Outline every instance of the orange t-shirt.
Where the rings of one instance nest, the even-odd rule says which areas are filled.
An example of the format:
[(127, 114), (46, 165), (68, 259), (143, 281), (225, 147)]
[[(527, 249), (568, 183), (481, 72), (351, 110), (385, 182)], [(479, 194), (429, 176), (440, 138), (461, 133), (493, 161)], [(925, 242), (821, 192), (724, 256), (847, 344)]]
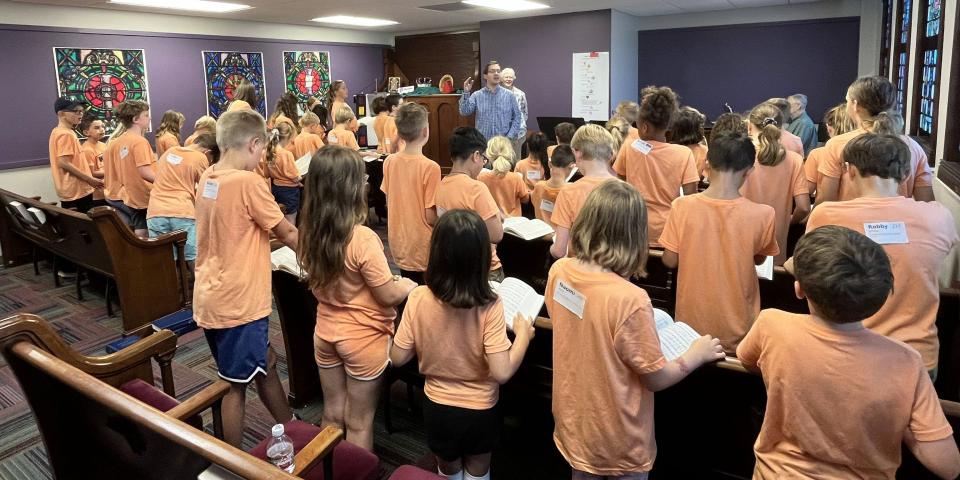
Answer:
[(345, 250), (345, 269), (337, 280), (325, 289), (314, 289), (313, 292), (318, 301), (315, 334), (323, 340), (333, 343), (345, 338), (358, 337), (357, 330), (371, 330), (385, 334), (393, 334), (396, 311), (395, 307), (379, 305), (371, 290), (392, 281), (393, 276), (385, 256), (383, 243), (374, 231), (363, 225), (356, 225)]
[(773, 258), (776, 265), (782, 265), (787, 257), (787, 238), (794, 207), (794, 196), (809, 194), (808, 187), (802, 171), (803, 167), (803, 160), (801, 156), (791, 151), (787, 151), (784, 159), (775, 166), (766, 166), (755, 162), (753, 171), (747, 176), (740, 190), (742, 196), (753, 202), (768, 205), (774, 208), (776, 214), (775, 227), (777, 243), (780, 248), (780, 253)]
[(156, 138), (156, 153), (158, 157), (162, 155), (169, 149), (175, 147), (180, 146), (179, 141), (176, 136), (170, 133), (164, 133)]
[(604, 182), (609, 181), (616, 180), (616, 178), (610, 177), (584, 177), (576, 181), (563, 186), (557, 195), (551, 220), (554, 226), (558, 228), (565, 228), (569, 230), (572, 226), (590, 193)]
[(388, 212), (388, 242), (396, 264), (403, 270), (418, 272), (425, 271), (428, 263), (429, 247), (432, 228), (426, 221), (425, 210), (435, 206), (435, 196), (440, 180), (440, 168), (438, 164), (422, 155), (408, 155), (400, 153), (389, 156), (384, 162), (383, 168), (384, 172), (381, 190), (386, 194)]
[(108, 145), (107, 152), (114, 161), (114, 167), (119, 178), (119, 198), (111, 198), (110, 192), (104, 191), (108, 199), (121, 201), (130, 208), (143, 209), (148, 207), (151, 184), (140, 176), (139, 167), (153, 165), (155, 157), (148, 141), (140, 134), (133, 132), (126, 132)]
[(802, 158), (804, 157), (803, 143), (800, 137), (784, 129), (781, 129), (780, 143), (788, 151), (796, 153)]
[(353, 132), (344, 128), (343, 126), (337, 126), (327, 134), (327, 142), (330, 144), (338, 145), (353, 149), (358, 151), (360, 148)]
[(437, 299), (427, 286), (421, 286), (414, 289), (409, 295), (394, 342), (395, 346), (408, 350), (415, 350), (419, 361), (419, 372), (426, 377), (424, 393), (432, 401), (439, 404), (474, 410), (492, 409), (497, 403), (499, 395), (499, 384), (492, 378), (485, 356), (507, 351), (512, 347), (506, 333), (502, 301), (498, 298), (486, 306), (467, 309), (458, 309), (445, 304)]
[(826, 147), (819, 147), (810, 151), (804, 163), (803, 169), (806, 181), (816, 184), (820, 183), (821, 175), (818, 170), (822, 157), (827, 154)]
[[(106, 144), (98, 141), (96, 144), (92, 144), (88, 141), (81, 145), (81, 153), (85, 162), (88, 164), (91, 174), (94, 172), (103, 170), (103, 160), (102, 156), (106, 149)], [(95, 188), (93, 194), (93, 200), (100, 200), (104, 199), (103, 188)]]
[(481, 172), (478, 177), (479, 181), (486, 185), (497, 204), (504, 212), (507, 216), (514, 217), (521, 216), (521, 202), (529, 198), (529, 192), (523, 178), (519, 173), (513, 172), (507, 172), (504, 176), (500, 176), (492, 172)]
[[(661, 351), (650, 299), (645, 291), (614, 273), (586, 271), (577, 259), (565, 258), (557, 261), (550, 270), (545, 293), (545, 304), (553, 323), (553, 386), (552, 401), (555, 423), (554, 440), (559, 451), (574, 469), (602, 476), (617, 476), (651, 470), (656, 455), (654, 428), (654, 394), (643, 385), (641, 376), (661, 370), (667, 363)], [(565, 295), (584, 298), (582, 312), (571, 311), (558, 299)]]
[(208, 167), (208, 160), (203, 153), (184, 147), (173, 147), (161, 156), (158, 165), (156, 178), (148, 205), (147, 218), (160, 217), (195, 218), (196, 185), (201, 175)]
[(639, 139), (621, 147), (613, 167), (617, 174), (622, 176), (641, 193), (646, 203), (648, 218), (648, 235), (651, 245), (656, 246), (664, 225), (670, 212), (671, 204), (680, 194), (682, 185), (699, 182), (700, 178), (692, 151), (688, 147), (654, 141), (645, 142), (652, 148), (646, 154), (641, 151), (645, 146), (638, 145)]
[[(818, 167), (818, 172), (823, 176), (839, 179), (840, 185), (837, 200), (849, 200), (857, 197), (852, 184), (843, 170), (843, 162), (842, 153), (848, 142), (868, 131), (863, 128), (830, 138), (825, 145), (825, 150)], [(915, 187), (932, 186), (933, 169), (929, 166), (926, 154), (921, 146), (915, 141), (907, 136), (900, 136), (911, 152), (910, 173), (900, 184), (899, 193), (905, 197), (912, 198)]]
[(544, 168), (543, 164), (539, 162), (535, 164), (528, 157), (518, 162), (513, 171), (520, 174), (524, 180), (528, 189), (532, 190), (537, 182), (544, 179)]
[(865, 223), (904, 222), (907, 243), (882, 243), (883, 248), (890, 258), (894, 279), (894, 288), (885, 304), (875, 315), (863, 321), (865, 326), (878, 333), (905, 342), (920, 353), (928, 370), (937, 367), (939, 348), (936, 321), (939, 299), (938, 275), (941, 265), (951, 250), (959, 241), (953, 217), (945, 207), (936, 202), (920, 202), (901, 197), (872, 198), (863, 197), (843, 202), (826, 202), (815, 208), (807, 223), (807, 232), (825, 225), (840, 225), (865, 234)]
[(548, 185), (547, 181), (541, 181), (536, 183), (531, 194), (531, 199), (534, 209), (536, 218), (549, 223), (554, 229), (556, 226), (552, 220), (552, 216), (559, 192), (564, 187), (559, 187), (555, 188)]
[(378, 140), (378, 152), (385, 154), (393, 153), (396, 149), (397, 133), (395, 118), (386, 114), (376, 116), (373, 125), (375, 134)]
[(705, 177), (708, 148), (706, 145), (701, 144), (697, 144), (687, 145), (685, 146), (690, 149), (694, 156), (695, 163), (698, 173), (701, 178)]
[(755, 324), (739, 346), (737, 354), (744, 365), (761, 370), (767, 390), (767, 402), (762, 429), (755, 444), (756, 464), (753, 479), (789, 478), (894, 478), (901, 461), (901, 447), (909, 430), (918, 441), (927, 442), (949, 438), (953, 432), (944, 415), (932, 383), (918, 354), (903, 343), (885, 338), (867, 329), (844, 331), (832, 328), (809, 316), (768, 309), (761, 312)]
[(294, 154), (280, 145), (277, 145), (274, 154), (274, 162), (266, 162), (267, 169), (269, 173), (269, 177), (273, 179), (273, 184), (277, 186), (286, 187), (297, 187), (300, 185), (299, 178), (300, 178), (299, 171), (296, 165)]
[(312, 157), (320, 148), (324, 146), (324, 142), (319, 135), (303, 131), (294, 139), (291, 149), (295, 159), (299, 159), (309, 154)]
[(553, 157), (552, 156), (552, 155), (555, 150), (559, 145), (552, 145), (547, 147), (547, 153), (548, 159)]
[[(760, 311), (759, 282), (753, 258), (758, 255), (775, 256), (779, 251), (775, 236), (775, 212), (772, 207), (755, 203), (741, 197), (732, 200), (714, 199), (702, 193), (678, 198), (674, 203), (660, 241), (664, 248), (679, 254), (679, 269), (676, 305), (676, 319), (686, 323), (702, 334), (710, 334), (719, 338), (725, 351), (732, 354)], [(703, 241), (709, 235), (709, 241)]]
[[(447, 211), (455, 209), (465, 209), (474, 211), (485, 221), (498, 215), (499, 209), (494, 199), (485, 185), (479, 181), (471, 178), (465, 174), (450, 174), (443, 178), (436, 190), (435, 201), (438, 217)], [(491, 271), (501, 268), (501, 263), (496, 253), (496, 244), (491, 244)]]
[(258, 175), (251, 171), (231, 169), (216, 169), (216, 165), (207, 169), (200, 177), (196, 205), (197, 252), (193, 304), (194, 319), (201, 328), (214, 329), (228, 328), (252, 322), (270, 315), (272, 307), (271, 274), (269, 232), (283, 220), (283, 215), (266, 185)]
[(193, 133), (185, 139), (183, 146), (186, 147), (192, 145), (196, 140), (199, 135), (206, 132), (200, 132), (196, 131)]
[(90, 195), (95, 190), (92, 186), (59, 167), (59, 157), (69, 157), (69, 163), (85, 174), (91, 175), (89, 163), (81, 155), (82, 147), (75, 133), (70, 129), (57, 126), (52, 130), (49, 140), (49, 157), (54, 185), (59, 198), (63, 201), (71, 201)]

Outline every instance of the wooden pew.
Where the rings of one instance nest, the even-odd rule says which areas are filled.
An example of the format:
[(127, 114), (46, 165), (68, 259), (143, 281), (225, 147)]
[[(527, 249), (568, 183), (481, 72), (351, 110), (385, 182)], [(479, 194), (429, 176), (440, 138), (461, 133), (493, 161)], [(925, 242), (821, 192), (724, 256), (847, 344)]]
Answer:
[[(97, 207), (84, 214), (54, 206), (4, 190), (0, 190), (0, 200), (4, 207), (0, 211), (0, 225), (4, 231), (0, 238), (6, 267), (22, 264), (26, 250), (35, 246), (74, 263), (83, 270), (94, 272), (116, 282), (122, 312), (124, 333), (142, 335), (151, 328), (150, 323), (161, 317), (188, 307), (192, 300), (188, 292), (187, 269), (183, 254), (186, 232), (174, 232), (150, 239), (140, 239), (124, 224), (112, 207)], [(46, 222), (40, 225), (26, 221), (8, 204), (16, 200), (25, 206), (39, 208), (46, 217)], [(172, 256), (176, 249), (177, 260)]]
[(316, 323), (317, 300), (306, 284), (290, 273), (279, 271), (272, 272), (272, 286), (284, 341), (287, 363), (289, 385), (288, 401), (293, 408), (300, 408), (321, 395), (321, 387), (315, 358), (313, 341)]

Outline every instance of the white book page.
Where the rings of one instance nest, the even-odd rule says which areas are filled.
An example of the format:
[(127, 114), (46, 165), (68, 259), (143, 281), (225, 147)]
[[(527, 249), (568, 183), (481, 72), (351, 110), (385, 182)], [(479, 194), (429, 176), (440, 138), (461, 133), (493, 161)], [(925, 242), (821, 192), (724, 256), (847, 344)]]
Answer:
[(675, 322), (662, 329), (658, 330), (660, 341), (661, 350), (667, 361), (671, 361), (681, 356), (700, 335), (685, 323), (681, 322)]
[(513, 331), (513, 321), (518, 313), (526, 317), (535, 319), (539, 314), (544, 302), (544, 297), (536, 293), (534, 289), (525, 283), (518, 279), (510, 277), (504, 280), (495, 291), (500, 297), (503, 304), (505, 322), (509, 330)]
[(295, 251), (285, 246), (271, 253), (271, 265), (273, 270), (281, 270), (302, 277), (304, 276), (303, 272), (298, 262)]
[(298, 170), (299, 175), (303, 176), (307, 174), (309, 170), (310, 162), (312, 158), (312, 154), (306, 154), (295, 161), (296, 166)]
[(658, 331), (669, 326), (674, 323), (673, 318), (666, 312), (660, 309), (654, 308), (653, 310), (654, 314), (655, 326)]
[(508, 217), (503, 220), (503, 226), (506, 230), (506, 228), (515, 227), (519, 227), (530, 221), (526, 218), (521, 216), (519, 217)]
[(759, 265), (756, 265), (756, 269), (758, 277), (764, 279), (768, 280), (772, 280), (774, 271), (773, 258), (772, 256), (767, 256), (763, 264)]
[(524, 239), (525, 240), (531, 240), (543, 237), (554, 233), (554, 229), (548, 224), (538, 219), (530, 220), (523, 217), (514, 217), (517, 218), (522, 218), (523, 222), (512, 222), (508, 225), (506, 221), (504, 223), (504, 231)]

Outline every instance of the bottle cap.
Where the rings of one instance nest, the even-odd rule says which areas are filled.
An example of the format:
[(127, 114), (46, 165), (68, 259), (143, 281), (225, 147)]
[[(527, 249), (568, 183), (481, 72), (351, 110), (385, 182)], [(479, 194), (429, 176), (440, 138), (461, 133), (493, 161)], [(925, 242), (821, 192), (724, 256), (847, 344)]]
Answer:
[(282, 424), (277, 424), (272, 427), (272, 436), (277, 437), (282, 436), (284, 433), (284, 425)]

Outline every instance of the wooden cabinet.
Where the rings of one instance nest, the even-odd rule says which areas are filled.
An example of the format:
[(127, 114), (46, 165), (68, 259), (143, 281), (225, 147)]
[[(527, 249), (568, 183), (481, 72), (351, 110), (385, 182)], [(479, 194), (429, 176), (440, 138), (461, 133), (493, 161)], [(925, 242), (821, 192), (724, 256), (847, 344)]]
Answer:
[(459, 102), (461, 95), (452, 94), (450, 95), (435, 95), (406, 97), (405, 102), (415, 102), (424, 106), (429, 111), (429, 121), (430, 137), (423, 149), (424, 155), (438, 163), (443, 173), (447, 173), (452, 165), (449, 149), (449, 139), (455, 129), (461, 126), (474, 126), (474, 116), (462, 117), (459, 113)]

